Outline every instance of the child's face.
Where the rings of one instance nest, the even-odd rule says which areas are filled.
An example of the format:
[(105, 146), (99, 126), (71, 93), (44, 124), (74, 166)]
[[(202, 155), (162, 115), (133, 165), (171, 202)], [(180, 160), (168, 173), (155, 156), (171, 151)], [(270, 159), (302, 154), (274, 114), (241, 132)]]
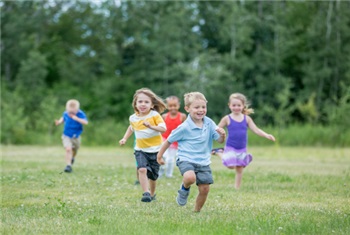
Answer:
[(177, 114), (178, 111), (180, 107), (180, 105), (178, 101), (178, 100), (175, 99), (171, 99), (167, 101), (167, 108), (171, 114)]
[(78, 112), (79, 111), (75, 108), (73, 107), (68, 107), (67, 109), (68, 115), (72, 117), (73, 116), (75, 116)]
[(198, 99), (196, 100), (195, 100), (189, 105), (191, 106), (185, 106), (186, 111), (188, 112), (193, 120), (196, 121), (202, 120), (206, 114), (207, 110), (206, 101)]
[(153, 106), (152, 101), (150, 97), (142, 93), (140, 93), (137, 97), (136, 104), (136, 108), (141, 116), (146, 115), (150, 112), (151, 108), (153, 108)]
[(233, 99), (230, 100), (229, 107), (232, 113), (237, 114), (238, 114), (242, 113), (244, 106), (241, 100), (233, 98)]

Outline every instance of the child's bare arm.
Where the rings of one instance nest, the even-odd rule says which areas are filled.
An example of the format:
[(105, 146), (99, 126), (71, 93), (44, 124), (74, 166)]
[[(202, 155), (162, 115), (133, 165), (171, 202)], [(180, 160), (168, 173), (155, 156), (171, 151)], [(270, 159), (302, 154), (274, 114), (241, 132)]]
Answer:
[(226, 117), (223, 117), (220, 121), (218, 125), (218, 127), (223, 128), (227, 126), (228, 124), (228, 116), (224, 116)]
[(75, 115), (71, 116), (72, 119), (84, 125), (87, 125), (88, 123), (88, 121), (86, 119), (80, 118)]
[(258, 135), (266, 138), (272, 141), (275, 141), (275, 137), (272, 135), (265, 132), (256, 126), (256, 125), (252, 119), (248, 116), (247, 115), (248, 126), (254, 133)]
[(161, 133), (164, 133), (166, 130), (166, 128), (161, 126), (153, 126), (148, 122), (146, 121), (142, 124), (145, 126), (153, 130), (157, 131)]
[(170, 146), (171, 144), (167, 141), (163, 142), (163, 143), (160, 150), (159, 151), (157, 155), (157, 161), (160, 165), (164, 165), (165, 163), (163, 159), (163, 156), (165, 152)]
[(63, 123), (64, 120), (62, 116), (59, 120), (55, 120), (55, 125), (57, 126)]
[(123, 138), (119, 141), (120, 146), (121, 145), (124, 145), (127, 141), (129, 137), (133, 134), (133, 130), (132, 130), (131, 126), (129, 126), (126, 131)]

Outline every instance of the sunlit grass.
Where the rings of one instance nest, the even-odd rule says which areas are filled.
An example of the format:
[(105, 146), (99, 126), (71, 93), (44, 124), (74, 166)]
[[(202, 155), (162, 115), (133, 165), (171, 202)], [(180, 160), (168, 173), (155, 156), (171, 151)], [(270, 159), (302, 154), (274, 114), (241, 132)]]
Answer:
[(240, 191), (234, 190), (234, 171), (226, 169), (216, 156), (212, 158), (212, 165), (214, 181), (207, 201), (201, 213), (194, 213), (193, 209), (197, 191), (196, 187), (192, 187), (188, 204), (184, 207), (179, 207), (175, 202), (176, 192), (181, 182), (181, 176), (175, 168), (175, 177), (171, 179), (159, 179), (157, 191), (157, 201), (147, 204), (140, 202), (142, 192), (140, 186), (133, 186), (136, 176), (133, 150), (126, 148), (94, 148), (82, 147), (71, 174), (63, 173), (64, 163), (63, 157), (64, 151), (61, 147), (15, 146), (2, 146), (1, 191), (2, 200), (1, 215), (2, 234), (350, 234), (350, 149), (320, 148), (251, 147), (250, 151), (254, 157), (253, 163), (245, 169), (242, 187)]

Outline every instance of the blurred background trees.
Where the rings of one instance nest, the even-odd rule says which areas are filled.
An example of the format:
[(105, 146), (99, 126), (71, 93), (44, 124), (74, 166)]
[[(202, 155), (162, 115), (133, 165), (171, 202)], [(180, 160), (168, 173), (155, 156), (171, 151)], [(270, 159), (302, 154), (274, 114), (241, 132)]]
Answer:
[(253, 117), (258, 126), (269, 126), (275, 130), (292, 129), (297, 125), (330, 127), (334, 144), (349, 145), (350, 84), (350, 1), (323, 1), (168, 1), (5, 1), (1, 3), (1, 142), (26, 144), (35, 143), (52, 143), (51, 138), (59, 132), (53, 125), (53, 120), (61, 115), (68, 99), (73, 98), (80, 100), (82, 108), (87, 113), (92, 125), (87, 128), (90, 144), (117, 142), (113, 128), (124, 133), (128, 117), (133, 112), (131, 103), (134, 90), (147, 86), (164, 98), (170, 95), (182, 97), (184, 93), (196, 90), (204, 93), (208, 100), (208, 115), (216, 121), (229, 112), (227, 105), (229, 95), (234, 92), (245, 93), (256, 112)]

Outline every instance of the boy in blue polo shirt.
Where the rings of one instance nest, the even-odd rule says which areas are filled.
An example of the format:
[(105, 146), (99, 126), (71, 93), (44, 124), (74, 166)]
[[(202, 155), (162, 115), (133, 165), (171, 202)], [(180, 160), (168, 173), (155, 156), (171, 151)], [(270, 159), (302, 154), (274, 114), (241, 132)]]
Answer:
[(66, 152), (65, 156), (66, 166), (64, 172), (68, 173), (72, 172), (72, 164), (74, 163), (75, 157), (80, 146), (81, 140), (80, 136), (83, 131), (83, 125), (87, 125), (88, 121), (86, 116), (84, 112), (80, 109), (80, 105), (79, 101), (73, 99), (67, 101), (66, 106), (66, 110), (60, 119), (55, 121), (56, 127), (64, 122), (64, 129), (62, 137), (62, 141)]
[(187, 118), (178, 128), (174, 130), (163, 144), (157, 156), (157, 160), (159, 164), (163, 165), (164, 161), (162, 157), (164, 153), (174, 141), (178, 142), (178, 154), (177, 165), (183, 177), (183, 182), (180, 189), (178, 191), (178, 195), (176, 199), (178, 205), (183, 206), (187, 203), (187, 199), (190, 191), (190, 186), (195, 183), (197, 184), (199, 192), (196, 201), (195, 208), (195, 212), (199, 212), (203, 206), (207, 198), (209, 191), (209, 185), (213, 183), (212, 173), (210, 167), (211, 150), (213, 139), (222, 144), (225, 140), (226, 135), (224, 129), (217, 127), (215, 123), (209, 118), (205, 116), (207, 112), (207, 101), (204, 95), (198, 92), (186, 93), (184, 97), (185, 109), (189, 114)]

